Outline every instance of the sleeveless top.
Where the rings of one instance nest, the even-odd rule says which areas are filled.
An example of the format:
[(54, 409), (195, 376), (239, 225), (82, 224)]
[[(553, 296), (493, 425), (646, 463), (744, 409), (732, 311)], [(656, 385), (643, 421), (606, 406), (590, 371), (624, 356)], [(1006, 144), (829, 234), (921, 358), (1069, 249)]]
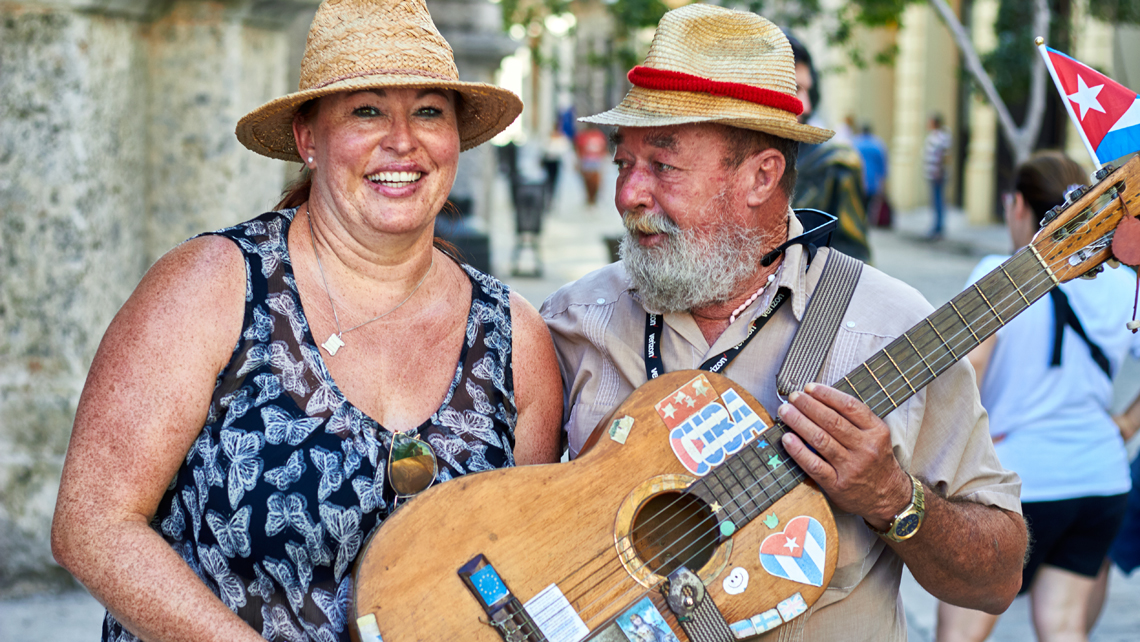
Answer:
[[(327, 370), (323, 355), (310, 333), (293, 274), (286, 240), (296, 209), (270, 213), (215, 233), (239, 245), (246, 261), (246, 302), (243, 329), (230, 361), (217, 378), (206, 423), (162, 499), (152, 525), (223, 602), (267, 639), (291, 642), (349, 640), (347, 616), (352, 566), (367, 536), (388, 515), (395, 493), (385, 479), (391, 433), (346, 400)], [(511, 362), (512, 337), (508, 287), (464, 264), (473, 287), (463, 346), (452, 383), (438, 411), (412, 432), (432, 445), (439, 462), (438, 483), (467, 473), (514, 465), (513, 452), (516, 417)], [(103, 641), (137, 640), (108, 613), (103, 626)]]

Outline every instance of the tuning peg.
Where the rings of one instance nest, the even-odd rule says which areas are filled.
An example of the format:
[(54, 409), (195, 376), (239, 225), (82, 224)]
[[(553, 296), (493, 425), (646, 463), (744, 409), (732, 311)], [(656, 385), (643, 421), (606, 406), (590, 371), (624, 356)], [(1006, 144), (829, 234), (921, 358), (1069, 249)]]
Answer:
[(1089, 280), (1095, 279), (1097, 275), (1104, 271), (1104, 265), (1098, 265), (1096, 266), (1080, 276), (1080, 278), (1084, 279)]
[(1040, 226), (1044, 227), (1050, 223), (1054, 219), (1063, 211), (1064, 207), (1060, 205), (1055, 206), (1048, 211), (1042, 219)]
[(1094, 174), (1094, 179), (1098, 182), (1102, 180), (1115, 169), (1111, 164), (1105, 164), (1102, 168), (1098, 169)]
[(1082, 185), (1079, 185), (1074, 187), (1065, 194), (1065, 200), (1066, 204), (1071, 204), (1077, 201), (1087, 192), (1088, 188)]

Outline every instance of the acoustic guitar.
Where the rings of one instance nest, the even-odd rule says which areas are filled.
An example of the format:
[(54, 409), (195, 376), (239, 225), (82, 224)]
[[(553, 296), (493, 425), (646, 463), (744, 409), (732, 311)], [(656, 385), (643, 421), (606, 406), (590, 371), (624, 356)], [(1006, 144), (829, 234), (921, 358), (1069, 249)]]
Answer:
[[(588, 450), (569, 463), (502, 469), (460, 477), (427, 490), (390, 516), (370, 537), (357, 564), (349, 618), (354, 636), (363, 642), (425, 640), (607, 641), (692, 640), (685, 628), (706, 627), (699, 640), (743, 639), (775, 628), (800, 616), (825, 590), (835, 569), (839, 544), (828, 500), (779, 445), (786, 428), (772, 418), (747, 391), (724, 376), (693, 370), (668, 373), (638, 388), (597, 427)], [(1115, 253), (1130, 264), (1140, 263), (1139, 203), (1140, 159), (1117, 170), (1100, 172), (1096, 186), (1069, 194), (1066, 205), (1053, 210), (1031, 244), (835, 383), (833, 387), (860, 398), (879, 416), (885, 416), (1059, 283), (1098, 271)]]

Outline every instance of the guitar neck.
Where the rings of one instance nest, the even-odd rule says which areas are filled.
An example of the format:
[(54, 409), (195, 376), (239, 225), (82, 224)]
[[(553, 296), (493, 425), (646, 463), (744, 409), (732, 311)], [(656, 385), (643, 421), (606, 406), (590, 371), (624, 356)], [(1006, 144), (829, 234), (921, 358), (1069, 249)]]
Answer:
[(1058, 281), (1033, 248), (1029, 247), (1012, 257), (843, 377), (834, 387), (863, 400), (880, 418), (887, 415), (1057, 285)]
[[(833, 387), (864, 401), (879, 418), (886, 416), (1058, 284), (1057, 278), (1031, 245), (1022, 250), (836, 382)], [(722, 507), (738, 527), (758, 517), (808, 477), (782, 448), (780, 439), (789, 429), (778, 421), (747, 447), (694, 484), (690, 489), (715, 508)]]

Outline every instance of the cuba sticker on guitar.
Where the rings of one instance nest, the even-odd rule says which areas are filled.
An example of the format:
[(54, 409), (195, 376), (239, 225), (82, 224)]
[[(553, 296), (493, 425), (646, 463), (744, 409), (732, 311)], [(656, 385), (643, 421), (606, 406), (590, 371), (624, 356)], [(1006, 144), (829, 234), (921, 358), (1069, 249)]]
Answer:
[[(572, 462), (495, 470), (464, 476), (428, 489), (390, 516), (370, 537), (356, 566), (349, 618), (353, 635), (363, 642), (425, 640), (556, 642), (727, 641), (757, 636), (801, 617), (824, 592), (835, 570), (839, 545), (828, 500), (779, 445), (787, 428), (773, 419), (748, 391), (722, 375), (692, 370), (668, 373), (638, 388), (596, 428), (588, 449)], [(1139, 213), (1140, 160), (1134, 159), (1118, 170), (1099, 172), (1096, 186), (1070, 193), (1064, 206), (1052, 210), (1032, 243), (838, 381), (833, 386), (862, 400), (882, 418), (1059, 283), (1098, 272), (1114, 252), (1128, 262), (1140, 262), (1140, 235), (1128, 234), (1139, 223), (1130, 219), (1117, 235), (1118, 223)]]

